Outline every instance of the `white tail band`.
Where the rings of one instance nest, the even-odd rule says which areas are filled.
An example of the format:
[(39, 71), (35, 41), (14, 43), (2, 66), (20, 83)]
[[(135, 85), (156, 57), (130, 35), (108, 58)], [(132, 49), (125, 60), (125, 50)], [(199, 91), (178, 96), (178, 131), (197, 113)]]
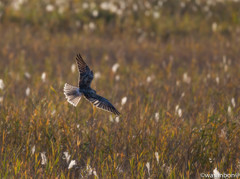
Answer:
[(81, 94), (82, 95), (79, 91), (79, 88), (68, 84), (66, 83), (65, 82), (64, 89), (65, 90), (63, 90), (68, 102), (74, 106), (76, 107), (79, 102), (81, 98)]

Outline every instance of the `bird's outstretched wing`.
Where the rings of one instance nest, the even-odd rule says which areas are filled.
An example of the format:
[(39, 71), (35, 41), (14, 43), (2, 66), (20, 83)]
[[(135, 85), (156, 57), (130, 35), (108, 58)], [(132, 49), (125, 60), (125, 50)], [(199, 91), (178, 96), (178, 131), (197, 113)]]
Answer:
[(93, 77), (93, 73), (83, 59), (80, 54), (77, 54), (76, 59), (76, 60), (78, 67), (80, 75), (79, 80), (79, 87), (82, 88), (90, 87), (91, 81), (92, 81), (94, 76)]
[(87, 67), (87, 65), (79, 53), (78, 55), (77, 53), (76, 60), (80, 74), (82, 74), (86, 72), (87, 70), (88, 65)]
[(120, 115), (120, 111), (119, 113), (118, 110), (105, 98), (93, 93), (84, 93), (84, 95), (88, 101), (92, 103), (95, 106), (101, 109), (106, 111), (111, 112), (116, 115)]

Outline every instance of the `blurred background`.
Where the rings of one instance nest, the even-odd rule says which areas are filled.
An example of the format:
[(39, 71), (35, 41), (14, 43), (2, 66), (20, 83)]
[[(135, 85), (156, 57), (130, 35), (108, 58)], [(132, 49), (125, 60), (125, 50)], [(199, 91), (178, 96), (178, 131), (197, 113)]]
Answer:
[(181, 37), (201, 35), (212, 35), (213, 31), (226, 36), (237, 31), (237, 26), (239, 23), (239, 0), (183, 0), (179, 1), (173, 0), (153, 0), (149, 1), (143, 0), (137, 1), (133, 0), (129, 1), (91, 1), (70, 0), (66, 1), (60, 0), (43, 0), (39, 1), (17, 0), (2, 0), (0, 5), (1, 21), (2, 24), (12, 24), (23, 27), (35, 27), (36, 31), (43, 28), (52, 32), (58, 31), (65, 32), (93, 33), (96, 35), (106, 35), (110, 37), (114, 35), (128, 34), (141, 40), (146, 39), (157, 40), (160, 38), (166, 41), (174, 37)]
[[(106, 1), (96, 0), (85, 1), (81, 0), (0, 0), (0, 178), (17, 177), (47, 177), (62, 178), (87, 177), (104, 178), (108, 177), (159, 178), (199, 178), (201, 173), (236, 173), (240, 171), (239, 115), (240, 37), (240, 0), (110, 0)], [(82, 99), (76, 109), (66, 102), (63, 92), (63, 87), (66, 82), (77, 86), (78, 73), (74, 58), (77, 53), (81, 53), (86, 62), (95, 73), (95, 78), (92, 85), (100, 94), (110, 100), (122, 114), (119, 118), (100, 110), (93, 116), (91, 104)]]
[(137, 1), (132, 0), (130, 1), (83, 1), (71, 0), (67, 1), (59, 0), (43, 0), (39, 1), (17, 0), (2, 0), (0, 5), (1, 21), (2, 24), (7, 23), (15, 24), (16, 26), (35, 27), (36, 32), (42, 28), (47, 29), (52, 32), (59, 31), (84, 33), (85, 32), (110, 36), (124, 34), (130, 34), (140, 40), (146, 38), (156, 40), (160, 38), (166, 41), (173, 37), (184, 37), (190, 35), (211, 35), (212, 32), (217, 32), (226, 36), (237, 31), (237, 26), (239, 23), (239, 4), (238, 0), (227, 1), (223, 0), (185, 0), (180, 1), (170, 0), (158, 0), (147, 1), (143, 0)]

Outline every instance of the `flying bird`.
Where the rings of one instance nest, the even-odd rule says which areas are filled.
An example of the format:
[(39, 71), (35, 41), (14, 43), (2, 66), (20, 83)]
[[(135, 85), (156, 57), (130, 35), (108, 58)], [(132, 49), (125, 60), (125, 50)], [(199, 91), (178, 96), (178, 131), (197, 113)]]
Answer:
[(97, 95), (96, 91), (91, 88), (91, 83), (94, 77), (93, 71), (90, 70), (90, 69), (83, 59), (79, 53), (76, 57), (76, 62), (78, 67), (79, 73), (80, 74), (78, 87), (73, 86), (66, 83), (65, 84), (64, 89), (64, 93), (69, 103), (76, 107), (80, 100), (83, 95), (90, 103), (91, 103), (96, 107), (106, 111), (111, 112), (116, 115), (120, 115), (120, 112), (105, 98), (101, 96)]

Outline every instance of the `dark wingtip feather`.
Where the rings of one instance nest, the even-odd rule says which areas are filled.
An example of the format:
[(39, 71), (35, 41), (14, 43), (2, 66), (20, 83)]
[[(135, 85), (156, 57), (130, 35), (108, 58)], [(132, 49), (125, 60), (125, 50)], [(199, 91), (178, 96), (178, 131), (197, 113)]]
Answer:
[(80, 53), (79, 52), (76, 56), (78, 57), (76, 58), (82, 59), (82, 57)]
[(85, 63), (80, 53), (79, 52), (76, 56), (76, 60), (79, 62), (81, 62)]
[(113, 112), (114, 114), (119, 116), (121, 113), (117, 110), (115, 109)]

